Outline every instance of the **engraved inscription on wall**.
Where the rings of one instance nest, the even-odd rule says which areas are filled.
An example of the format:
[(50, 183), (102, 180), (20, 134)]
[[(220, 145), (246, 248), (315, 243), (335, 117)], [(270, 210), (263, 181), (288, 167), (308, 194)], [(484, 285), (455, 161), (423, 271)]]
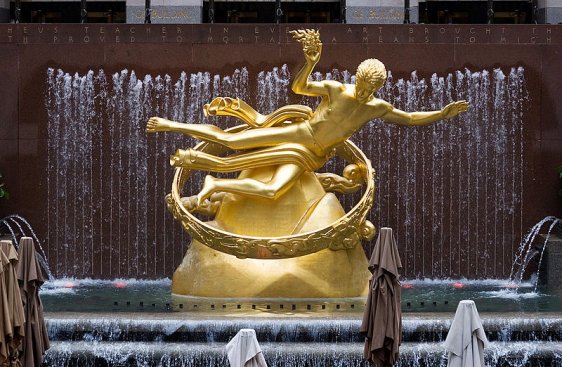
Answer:
[[(42, 24), (0, 24), (0, 43), (27, 44), (81, 44), (104, 43), (146, 43), (253, 44), (281, 44), (295, 42), (288, 32), (297, 26), (288, 26), (262, 25), (258, 26), (192, 25), (186, 24), (168, 25), (152, 24), (148, 25), (140, 24), (107, 25), (95, 24), (86, 25)], [(401, 44), (558, 44), (562, 43), (562, 25), (530, 25), (511, 27), (496, 25), (378, 25), (326, 25), (318, 28), (322, 31), (324, 43)]]

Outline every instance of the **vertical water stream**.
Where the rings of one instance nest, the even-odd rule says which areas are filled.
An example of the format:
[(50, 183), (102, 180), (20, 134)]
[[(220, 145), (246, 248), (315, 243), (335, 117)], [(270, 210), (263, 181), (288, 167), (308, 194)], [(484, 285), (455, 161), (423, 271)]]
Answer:
[[(110, 75), (101, 70), (80, 75), (52, 69), (47, 70), (46, 107), (49, 127), (46, 180), (49, 200), (45, 218), (48, 229), (46, 246), (52, 271), (59, 276), (94, 277), (148, 277), (169, 276), (180, 261), (189, 239), (165, 209), (164, 196), (169, 192), (173, 171), (168, 165), (168, 156), (177, 149), (192, 146), (194, 139), (173, 134), (147, 135), (144, 130), (147, 119), (154, 115), (185, 122), (213, 123), (225, 128), (237, 123), (230, 119), (218, 118), (211, 121), (203, 116), (202, 106), (216, 96), (238, 96), (249, 101), (265, 114), (289, 102), (290, 71), (284, 66), (250, 76), (244, 68), (226, 76), (205, 73), (138, 77), (133, 71), (125, 70)], [(406, 277), (504, 277), (508, 275), (511, 259), (522, 232), (523, 169), (524, 165), (523, 116), (526, 95), (524, 69), (520, 67), (509, 70), (458, 71), (447, 75), (432, 75), (426, 80), (413, 72), (409, 78), (396, 80), (392, 73), (377, 96), (406, 111), (439, 109), (454, 100), (467, 99), (471, 110), (457, 118), (421, 128), (411, 128), (375, 121), (365, 127), (352, 138), (372, 161), (376, 174), (376, 201), (370, 218), (377, 227), (389, 226), (395, 229)], [(355, 82), (349, 71), (333, 70), (327, 74), (315, 73), (312, 78)], [(188, 192), (197, 193), (201, 178), (191, 181)], [(348, 210), (358, 197), (352, 196), (341, 199)], [(319, 100), (306, 97), (300, 102), (314, 107)], [(342, 165), (330, 161), (325, 169), (336, 170)]]

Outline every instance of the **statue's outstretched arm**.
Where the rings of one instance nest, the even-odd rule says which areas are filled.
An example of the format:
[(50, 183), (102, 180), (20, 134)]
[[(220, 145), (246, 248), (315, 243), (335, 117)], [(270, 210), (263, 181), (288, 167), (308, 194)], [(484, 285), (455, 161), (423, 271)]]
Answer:
[(319, 37), (319, 32), (311, 29), (304, 30), (299, 30), (290, 32), (296, 40), (302, 44), (304, 55), (306, 60), (305, 64), (296, 75), (292, 84), (293, 93), (310, 96), (316, 96), (325, 95), (327, 92), (322, 82), (314, 82), (309, 80), (309, 77), (314, 67), (319, 61), (322, 49), (322, 44)]
[(451, 118), (463, 112), (466, 112), (468, 108), (468, 102), (464, 101), (457, 101), (449, 104), (441, 110), (434, 111), (414, 112), (406, 112), (393, 107), (389, 104), (385, 107), (389, 110), (381, 116), (385, 121), (401, 125), (414, 126), (423, 126), (431, 124), (439, 120)]

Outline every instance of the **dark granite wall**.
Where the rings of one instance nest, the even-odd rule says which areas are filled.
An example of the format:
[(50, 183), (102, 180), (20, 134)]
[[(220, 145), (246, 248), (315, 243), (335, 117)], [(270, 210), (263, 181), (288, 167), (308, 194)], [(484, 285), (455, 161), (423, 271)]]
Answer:
[[(25, 216), (39, 233), (54, 275), (102, 278), (129, 277), (146, 278), (169, 277), (182, 258), (189, 239), (165, 211), (163, 197), (171, 180), (172, 170), (164, 168), (166, 152), (148, 157), (148, 185), (164, 188), (162, 192), (148, 194), (147, 201), (130, 184), (110, 187), (103, 177), (113, 177), (111, 151), (109, 130), (104, 130), (91, 149), (97, 152), (88, 179), (96, 183), (88, 193), (90, 202), (100, 202), (93, 206), (91, 219), (87, 221), (75, 211), (64, 211), (65, 201), (85, 200), (71, 195), (57, 198), (57, 181), (49, 170), (57, 169), (49, 162), (49, 119), (45, 102), (48, 97), (47, 69), (81, 74), (102, 69), (109, 75), (125, 69), (133, 70), (138, 77), (169, 74), (174, 81), (181, 77), (181, 72), (232, 75), (235, 69), (246, 67), (251, 86), (259, 72), (287, 64), (292, 76), (303, 62), (301, 49), (288, 36), (287, 31), (298, 27), (258, 25), (223, 26), (219, 25), (71, 25), (1, 24), (0, 32), (0, 171), (11, 194), (10, 201), (0, 201), (0, 218), (13, 212)], [(532, 225), (547, 215), (562, 217), (562, 201), (556, 196), (560, 185), (555, 167), (562, 164), (562, 107), (558, 101), (562, 83), (562, 26), (483, 26), (320, 25), (324, 45), (322, 58), (316, 69), (325, 72), (333, 69), (354, 71), (359, 62), (368, 57), (381, 58), (396, 79), (407, 78), (414, 69), (420, 78), (430, 78), (433, 73), (443, 76), (466, 68), (475, 71), (523, 67), (529, 99), (524, 102), (523, 156), (524, 174), (522, 181), (520, 213), (490, 239), (493, 223), (484, 218), (486, 225), (477, 226), (476, 237), (463, 238), (466, 233), (459, 230), (459, 239), (440, 240), (438, 230), (428, 237), (424, 231), (433, 224), (424, 219), (414, 226), (415, 233), (406, 238), (424, 238), (415, 244), (398, 243), (407, 266), (404, 274), (409, 277), (508, 277), (515, 250), (522, 236)], [(459, 217), (456, 228), (473, 225), (470, 220), (493, 210), (493, 204), (476, 206), (469, 202), (443, 213), (448, 217)], [(119, 204), (116, 214), (108, 210), (118, 199), (128, 203), (145, 200), (149, 220), (141, 222)], [(405, 228), (395, 217), (385, 219), (375, 208), (372, 221), (399, 229)], [(461, 218), (457, 210), (468, 210), (474, 217)], [(472, 254), (471, 246), (486, 248), (482, 254)], [(94, 108), (101, 111), (105, 108), (97, 98)], [(480, 233), (485, 243), (475, 245)], [(378, 195), (385, 195), (384, 186), (380, 185)], [(88, 241), (68, 241), (86, 236)], [(63, 242), (60, 231), (68, 232)], [(249, 99), (254, 103), (258, 97), (253, 95)], [(390, 199), (384, 205), (393, 208)], [(434, 266), (439, 261), (448, 265)]]

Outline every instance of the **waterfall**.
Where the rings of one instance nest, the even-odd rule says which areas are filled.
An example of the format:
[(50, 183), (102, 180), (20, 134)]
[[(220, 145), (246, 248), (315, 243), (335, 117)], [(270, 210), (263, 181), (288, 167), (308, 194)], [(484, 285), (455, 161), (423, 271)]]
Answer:
[[(328, 366), (355, 366), (367, 367), (368, 363), (363, 358), (364, 338), (359, 334), (360, 320), (354, 319), (285, 318), (213, 319), (168, 318), (148, 319), (106, 318), (94, 319), (74, 318), (47, 319), (51, 348), (46, 352), (45, 360), (48, 365), (59, 366), (75, 365), (92, 366), (101, 364), (135, 366), (227, 366), (225, 344), (242, 328), (254, 329), (268, 365), (284, 367), (299, 366), (321, 367)], [(561, 337), (560, 330), (562, 320), (554, 316), (540, 320), (533, 318), (522, 319), (496, 315), (482, 320), (490, 345), (484, 350), (486, 366), (559, 366), (562, 356), (559, 346)], [(404, 367), (447, 366), (447, 353), (442, 345), (452, 323), (449, 316), (435, 318), (406, 316), (403, 323), (403, 336), (399, 359), (395, 365)]]
[(466, 99), (470, 104), (469, 111), (452, 120), (442, 121), (425, 128), (403, 128), (377, 121), (368, 128), (369, 137), (358, 141), (360, 148), (372, 159), (377, 178), (378, 193), (374, 209), (376, 225), (393, 227), (403, 254), (402, 260), (407, 277), (443, 277), (467, 275), (480, 278), (505, 276), (514, 244), (522, 228), (523, 125), (522, 114), (526, 97), (523, 68), (512, 68), (507, 76), (500, 70), (473, 72), (466, 70), (443, 76), (433, 75), (429, 84), (414, 72), (409, 79), (395, 81), (390, 76), (378, 95), (399, 108), (409, 111), (440, 108), (455, 100)]
[[(238, 124), (233, 118), (204, 118), (202, 106), (216, 96), (240, 97), (254, 103), (257, 109), (265, 114), (288, 102), (290, 77), (287, 65), (251, 77), (245, 69), (236, 70), (230, 75), (215, 75), (205, 72), (137, 77), (134, 71), (124, 70), (111, 75), (102, 70), (81, 75), (48, 68), (45, 104), (48, 115), (48, 171), (46, 175), (48, 197), (46, 249), (55, 275), (83, 277), (157, 277), (170, 274), (181, 259), (190, 240), (165, 209), (164, 196), (169, 192), (173, 171), (168, 165), (168, 156), (177, 149), (195, 145), (193, 139), (175, 134), (146, 135), (144, 128), (149, 116), (157, 116), (187, 122), (215, 124), (223, 128)], [(419, 128), (402, 127), (375, 120), (352, 137), (373, 163), (376, 174), (376, 199), (370, 219), (377, 227), (388, 226), (394, 228), (402, 258), (406, 277), (507, 277), (516, 238), (521, 238), (524, 153), (523, 138), (523, 114), (526, 97), (524, 69), (520, 67), (505, 72), (499, 69), (477, 71), (463, 70), (444, 75), (433, 75), (427, 80), (413, 72), (408, 79), (395, 79), (391, 73), (377, 96), (406, 111), (440, 109), (453, 100), (466, 99), (470, 104), (469, 111), (454, 119)], [(335, 69), (325, 74), (317, 72), (312, 75), (313, 80), (331, 79), (350, 83), (356, 79), (350, 72)], [(200, 187), (202, 175), (196, 174), (184, 190), (193, 195)], [(350, 209), (360, 196), (340, 196), (344, 208)], [(341, 172), (343, 162), (333, 160), (326, 165), (325, 170)], [(319, 98), (303, 97), (300, 103), (315, 107)], [(366, 244), (368, 253), (373, 244)]]

